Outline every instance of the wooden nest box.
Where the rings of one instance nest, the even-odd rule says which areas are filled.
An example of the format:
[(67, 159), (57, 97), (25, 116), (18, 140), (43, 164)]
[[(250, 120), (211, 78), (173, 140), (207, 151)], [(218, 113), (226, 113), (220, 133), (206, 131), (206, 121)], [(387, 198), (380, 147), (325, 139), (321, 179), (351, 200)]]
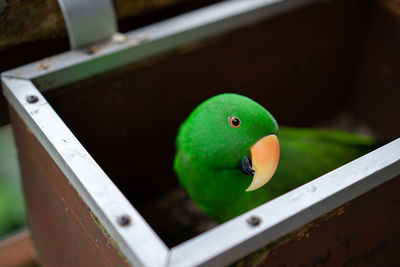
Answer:
[[(231, 264), (238, 266), (313, 266), (328, 264), (334, 266), (386, 266), (398, 264), (398, 254), (400, 247), (400, 178), (400, 138), (364, 156), (238, 217), (195, 236), (195, 230), (168, 222), (170, 214), (169, 205), (159, 206), (159, 199), (179, 186), (172, 168), (176, 133), (180, 124), (194, 107), (209, 97), (224, 92), (236, 92), (253, 98), (272, 111), (279, 123), (286, 125), (313, 125), (331, 118), (343, 110), (351, 112), (383, 136), (392, 140), (400, 135), (399, 116), (400, 56), (398, 52), (400, 28), (398, 13), (392, 12), (387, 1), (377, 4), (354, 1), (259, 0), (239, 1), (227, 0), (123, 34), (117, 33), (109, 6), (98, 4), (104, 10), (92, 20), (101, 19), (108, 26), (93, 31), (98, 40), (88, 39), (88, 33), (80, 32), (76, 25), (83, 25), (78, 9), (65, 5), (63, 9), (73, 50), (5, 72), (1, 76), (4, 93), (9, 103), (11, 118), (19, 153), (29, 224), (39, 259), (44, 266), (220, 266)], [(253, 225), (249, 217), (261, 219)], [(157, 151), (151, 161), (149, 151)], [(151, 164), (159, 161), (157, 169)]]

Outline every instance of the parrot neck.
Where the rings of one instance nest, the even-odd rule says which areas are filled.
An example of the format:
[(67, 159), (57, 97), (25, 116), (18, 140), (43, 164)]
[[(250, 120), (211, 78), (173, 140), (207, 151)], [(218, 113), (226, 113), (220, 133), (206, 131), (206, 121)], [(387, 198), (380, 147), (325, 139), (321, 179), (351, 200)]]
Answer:
[(194, 200), (198, 203), (202, 210), (213, 218), (220, 222), (223, 222), (263, 203), (267, 200), (267, 193), (262, 189), (257, 190), (250, 192), (244, 192), (251, 182), (251, 177), (244, 174), (235, 169), (225, 169), (227, 170), (206, 171), (208, 170), (200, 171), (197, 180), (204, 185), (200, 186), (196, 186), (189, 192)]

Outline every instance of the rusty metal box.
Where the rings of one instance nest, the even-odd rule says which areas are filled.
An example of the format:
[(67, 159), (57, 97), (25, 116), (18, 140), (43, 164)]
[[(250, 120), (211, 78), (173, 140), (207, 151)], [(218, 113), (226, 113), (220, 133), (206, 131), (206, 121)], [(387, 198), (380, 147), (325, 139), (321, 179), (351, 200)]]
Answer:
[[(194, 107), (206, 98), (221, 92), (237, 92), (252, 97), (270, 109), (282, 124), (311, 125), (328, 118), (342, 110), (351, 110), (391, 140), (399, 136), (399, 115), (400, 56), (397, 51), (400, 41), (387, 33), (386, 26), (395, 21), (397, 28), (391, 28), (391, 33), (400, 32), (399, 18), (382, 4), (375, 9), (361, 1), (332, 1), (328, 2), (276, 0), (240, 1), (229, 0), (203, 8), (123, 34), (116, 34), (109, 40), (91, 47), (80, 48), (3, 73), (1, 77), (4, 93), (10, 105), (10, 113), (19, 153), (30, 229), (40, 261), (45, 266), (219, 266), (231, 264), (238, 266), (394, 266), (400, 264), (397, 257), (400, 247), (400, 138), (362, 157), (242, 215), (212, 229), (178, 244), (168, 245), (158, 234), (162, 221), (154, 227), (140, 211), (168, 189), (178, 186), (172, 167), (175, 136), (179, 125)], [(253, 214), (261, 218), (261, 223), (255, 227), (245, 222)], [(161, 230), (171, 238), (179, 234), (173, 228)], [(158, 151), (151, 160), (149, 150)]]

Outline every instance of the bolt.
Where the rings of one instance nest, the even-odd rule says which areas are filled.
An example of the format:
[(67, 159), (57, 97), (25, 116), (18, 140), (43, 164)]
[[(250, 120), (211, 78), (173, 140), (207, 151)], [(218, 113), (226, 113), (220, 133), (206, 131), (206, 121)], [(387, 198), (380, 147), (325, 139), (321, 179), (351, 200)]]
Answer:
[(118, 224), (122, 226), (127, 226), (131, 223), (131, 219), (130, 216), (126, 215), (123, 215), (117, 218), (117, 220)]
[(246, 221), (249, 225), (254, 227), (259, 225), (261, 222), (261, 218), (260, 218), (257, 216), (253, 216), (249, 217)]
[(38, 102), (39, 98), (37, 96), (33, 95), (30, 95), (26, 97), (26, 101), (31, 104)]

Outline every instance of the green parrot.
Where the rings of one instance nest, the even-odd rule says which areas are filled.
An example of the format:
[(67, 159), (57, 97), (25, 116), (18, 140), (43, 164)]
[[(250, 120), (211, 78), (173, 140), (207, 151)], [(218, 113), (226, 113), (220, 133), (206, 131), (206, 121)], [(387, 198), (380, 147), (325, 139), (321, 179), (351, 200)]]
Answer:
[(235, 94), (221, 94), (208, 99), (197, 107), (180, 127), (176, 142), (177, 150), (174, 161), (174, 168), (182, 184), (187, 190), (189, 194), (204, 212), (214, 219), (220, 222), (226, 221), (326, 173), (372, 150), (375, 141), (370, 137), (342, 132), (337, 130), (279, 127), (273, 116), (263, 107), (247, 97)]

